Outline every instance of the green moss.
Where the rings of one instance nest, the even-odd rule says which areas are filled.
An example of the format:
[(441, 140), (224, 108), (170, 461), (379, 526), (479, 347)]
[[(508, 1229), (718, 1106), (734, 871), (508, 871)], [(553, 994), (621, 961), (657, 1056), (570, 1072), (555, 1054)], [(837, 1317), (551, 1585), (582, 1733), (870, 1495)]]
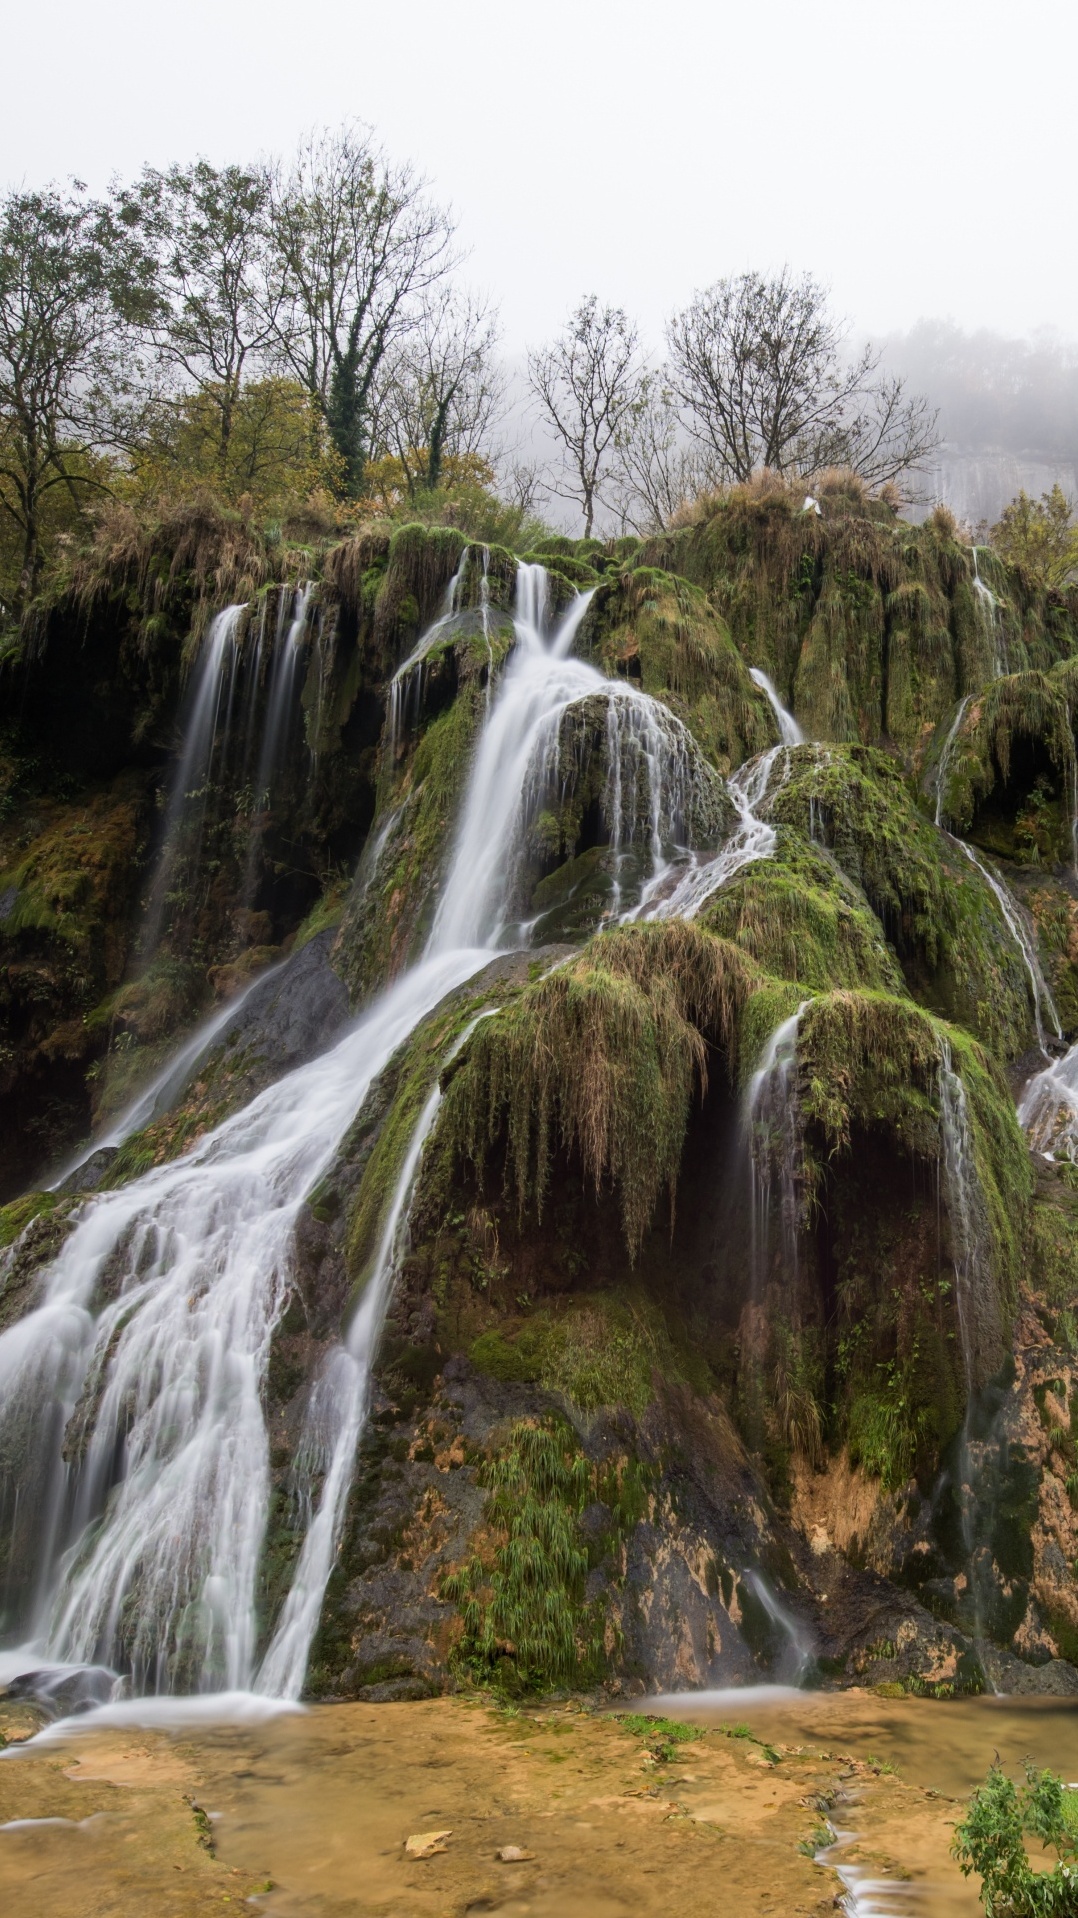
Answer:
[[(1014, 853), (1032, 862), (1070, 857), (1071, 794), (1076, 771), (1074, 738), (1069, 700), (1070, 678), (1025, 671), (997, 679), (967, 705), (948, 752), (942, 797), (943, 813), (963, 835), (973, 831), (982, 844), (1004, 855)], [(941, 726), (937, 752), (951, 725)]]
[(1032, 1206), (1029, 1283), (1054, 1307), (1073, 1310), (1078, 1300), (1078, 1197), (1063, 1188), (1048, 1195), (1043, 1189)]
[(598, 1192), (607, 1182), (618, 1191), (627, 1244), (635, 1255), (664, 1186), (673, 1197), (692, 1097), (706, 1079), (708, 1037), (732, 1054), (737, 1016), (749, 986), (750, 966), (736, 949), (693, 925), (672, 921), (602, 932), (576, 958), (526, 988), (496, 1017), (477, 1026), (448, 1087), (438, 1134), (443, 1149), (472, 1164), (480, 1176), (495, 1145), (503, 1145), (507, 1180), (515, 1186), (521, 1213), (530, 1202), (541, 1215), (556, 1150), (579, 1153), (586, 1176)]
[(522, 1321), (509, 1320), (480, 1334), (471, 1345), (469, 1357), (476, 1368), (501, 1381), (537, 1383), (561, 1394), (582, 1413), (591, 1413), (603, 1407), (624, 1407), (640, 1418), (654, 1397), (656, 1377), (667, 1383), (688, 1383), (707, 1393), (713, 1383), (698, 1354), (677, 1347), (660, 1310), (643, 1296), (617, 1297), (593, 1291), (584, 1298), (567, 1301), (562, 1309), (538, 1309)]
[(699, 588), (656, 567), (642, 567), (625, 573), (603, 590), (592, 623), (599, 660), (610, 675), (636, 677), (646, 693), (660, 699), (683, 721), (714, 765), (725, 774), (775, 741), (775, 725), (769, 704), (753, 683), (725, 623)]
[(0, 1208), (0, 1249), (10, 1246), (30, 1222), (37, 1218), (50, 1216), (59, 1202), (58, 1195), (53, 1192), (39, 1192), (28, 1194)]
[(385, 810), (394, 813), (380, 859), (373, 873), (361, 874), (343, 915), (341, 937), (341, 967), (355, 998), (363, 997), (404, 964), (437, 906), (437, 878), (451, 851), (454, 826), (484, 708), (482, 690), (475, 680), (464, 685), (450, 706), (430, 723), (418, 744), (402, 795), (387, 800)]
[(813, 991), (825, 991), (834, 986), (865, 986), (900, 994), (903, 989), (901, 972), (877, 921), (858, 892), (828, 857), (787, 829), (780, 829), (774, 858), (749, 865), (724, 886), (700, 917), (709, 930), (739, 946), (765, 973), (797, 981)]
[(338, 928), (343, 920), (346, 905), (347, 891), (343, 883), (337, 880), (326, 890), (299, 927), (294, 937), (292, 951), (298, 952), (320, 933)]
[(651, 1714), (619, 1713), (616, 1720), (626, 1731), (643, 1742), (654, 1762), (667, 1765), (682, 1756), (680, 1748), (706, 1736), (705, 1729), (681, 1721)]
[(772, 819), (822, 843), (851, 881), (862, 890), (898, 957), (910, 991), (935, 1011), (968, 1027), (992, 1050), (1009, 1059), (1024, 1050), (1033, 1034), (1032, 1015), (1026, 971), (987, 882), (960, 850), (945, 840), (919, 813), (901, 768), (887, 755), (869, 748), (796, 749), (789, 778), (769, 802)]

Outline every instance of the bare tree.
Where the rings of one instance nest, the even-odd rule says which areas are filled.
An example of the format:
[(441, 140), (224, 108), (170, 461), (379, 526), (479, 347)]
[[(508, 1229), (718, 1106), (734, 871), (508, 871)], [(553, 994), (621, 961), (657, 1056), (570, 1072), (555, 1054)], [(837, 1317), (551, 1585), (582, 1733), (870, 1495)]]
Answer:
[(695, 497), (707, 485), (711, 475), (703, 448), (689, 440), (666, 368), (643, 374), (634, 403), (625, 415), (616, 436), (617, 455), (613, 479), (613, 497), (623, 528), (643, 534), (663, 530), (682, 503)]
[(380, 433), (400, 458), (409, 492), (438, 489), (442, 482), (445, 458), (484, 453), (504, 398), (504, 379), (493, 357), (498, 333), (496, 316), (482, 298), (446, 286), (427, 307), (418, 326), (406, 336), (392, 360), (379, 405)]
[(408, 166), (393, 166), (378, 149), (369, 130), (354, 125), (314, 134), (305, 142), (290, 173), (275, 180), (272, 219), (282, 301), (277, 340), (285, 362), (318, 403), (346, 469), (348, 491), (355, 497), (361, 487), (369, 443), (369, 421), (375, 386), (384, 358), (396, 339), (416, 322), (418, 302), (452, 267), (452, 223), (447, 213), (426, 199), (423, 183)]
[(158, 300), (149, 331), (157, 362), (186, 393), (200, 393), (216, 426), (216, 463), (219, 478), (226, 476), (233, 425), (245, 380), (262, 368), (268, 348), (278, 341), (281, 293), (271, 280), (269, 241), (270, 176), (267, 168), (232, 166), (217, 170), (204, 160), (163, 173), (147, 168), (135, 188), (121, 199), (130, 221), (141, 227), (158, 254)]
[(545, 417), (567, 451), (571, 472), (562, 486), (552, 489), (579, 502), (584, 518), (585, 537), (591, 537), (603, 482), (614, 457), (616, 436), (636, 400), (641, 375), (637, 334), (622, 308), (600, 307), (596, 295), (590, 295), (575, 309), (555, 343), (528, 355), (528, 381)]
[(851, 465), (874, 483), (893, 478), (919, 463), (938, 444), (936, 417), (919, 398), (906, 399), (902, 381), (875, 381), (880, 356), (868, 347), (851, 359), (845, 356), (845, 329), (828, 311), (826, 290), (809, 274), (796, 278), (786, 269), (771, 278), (754, 272), (718, 281), (672, 319), (668, 332), (672, 382), (689, 418), (693, 434), (721, 479), (746, 481), (761, 466), (807, 477), (829, 465)]

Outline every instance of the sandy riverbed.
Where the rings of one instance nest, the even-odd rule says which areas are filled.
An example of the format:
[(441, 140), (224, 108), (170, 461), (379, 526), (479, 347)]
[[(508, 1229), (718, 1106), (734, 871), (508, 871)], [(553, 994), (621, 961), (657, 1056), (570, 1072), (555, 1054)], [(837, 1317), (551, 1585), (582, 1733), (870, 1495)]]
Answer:
[[(851, 1693), (773, 1698), (763, 1693), (648, 1703), (706, 1726), (705, 1736), (656, 1759), (646, 1737), (614, 1717), (558, 1706), (510, 1715), (463, 1697), (393, 1705), (333, 1704), (252, 1724), (166, 1730), (83, 1721), (0, 1760), (0, 1890), (7, 1908), (49, 1918), (183, 1918), (235, 1902), (285, 1918), (461, 1918), (470, 1911), (557, 1918), (699, 1913), (823, 1914), (832, 1910), (839, 1880), (810, 1855), (825, 1803), (836, 1826), (857, 1835), (832, 1856), (861, 1888), (862, 1910), (973, 1918), (980, 1905), (948, 1855), (963, 1797), (998, 1751), (1016, 1767), (1027, 1753), (1078, 1780), (1078, 1710), (992, 1699), (944, 1704)], [(17, 1738), (32, 1727), (26, 1707), (0, 1707), (0, 1729)], [(404, 1849), (408, 1836), (443, 1831), (443, 1848), (420, 1860)], [(496, 1855), (507, 1846), (532, 1855), (508, 1864)]]

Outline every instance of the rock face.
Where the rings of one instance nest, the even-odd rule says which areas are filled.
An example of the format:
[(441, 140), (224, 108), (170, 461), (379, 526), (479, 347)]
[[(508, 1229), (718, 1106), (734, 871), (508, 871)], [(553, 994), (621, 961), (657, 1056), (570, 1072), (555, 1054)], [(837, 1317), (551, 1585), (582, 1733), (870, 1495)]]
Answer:
[[(306, 1684), (314, 1696), (403, 1697), (475, 1680), (515, 1693), (564, 1685), (637, 1693), (778, 1679), (927, 1690), (1078, 1691), (1078, 1170), (1030, 1155), (1013, 1111), (1021, 1079), (1078, 1034), (1078, 886), (1073, 869), (1078, 602), (994, 572), (1000, 630), (987, 633), (967, 554), (943, 521), (915, 529), (839, 484), (818, 521), (782, 494), (737, 490), (690, 525), (652, 542), (550, 543), (550, 604), (592, 590), (576, 649), (595, 669), (552, 727), (517, 821), (505, 918), (533, 942), (448, 994), (393, 1055), (304, 1205), (261, 1385), (273, 1488), (257, 1605), (261, 1643), (280, 1616), (333, 1446), (311, 1409), (390, 1238), (393, 1282)], [(98, 571), (82, 653), (73, 638), (81, 601), (56, 593), (1, 688), (13, 715), (0, 834), (0, 1072), (4, 1094), (0, 1314), (6, 1326), (28, 1311), (79, 1207), (179, 1153), (335, 1039), (355, 1011), (414, 961), (434, 923), (465, 784), (511, 642), (515, 555), (470, 559), (460, 534), (417, 527), (367, 533), (319, 555), (310, 592), (269, 584), (267, 553), (248, 552), (233, 628), (231, 730), (214, 733), (198, 780), (188, 762), (209, 632), (209, 570), (177, 570), (148, 634), (130, 580)], [(161, 1096), (130, 1138), (94, 1153), (58, 1192), (34, 1191), (66, 1146), (109, 1125), (156, 1073)], [(767, 671), (810, 738), (785, 749), (749, 666)], [(235, 1010), (171, 1077), (179, 1040), (235, 993)], [(100, 738), (73, 754), (75, 717), (102, 689)], [(413, 1184), (399, 1183), (436, 1086), (440, 1097)], [(48, 696), (61, 664), (79, 692)]]

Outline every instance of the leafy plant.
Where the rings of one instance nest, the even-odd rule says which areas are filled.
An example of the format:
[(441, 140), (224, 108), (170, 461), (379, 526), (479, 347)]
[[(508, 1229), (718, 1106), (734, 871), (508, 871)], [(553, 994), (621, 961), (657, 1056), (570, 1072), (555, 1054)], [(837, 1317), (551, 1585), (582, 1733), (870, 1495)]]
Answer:
[[(997, 1763), (991, 1767), (983, 1784), (972, 1795), (965, 1820), (957, 1827), (952, 1849), (964, 1875), (980, 1874), (985, 1918), (1074, 1918), (1078, 1911), (1078, 1818), (1066, 1796), (1062, 1780), (1048, 1769), (1039, 1771), (1027, 1762), (1025, 1784), (1018, 1788)], [(1044, 1850), (1055, 1850), (1058, 1861), (1050, 1871), (1037, 1871), (1030, 1863), (1026, 1847), (1026, 1838), (1037, 1839)]]

